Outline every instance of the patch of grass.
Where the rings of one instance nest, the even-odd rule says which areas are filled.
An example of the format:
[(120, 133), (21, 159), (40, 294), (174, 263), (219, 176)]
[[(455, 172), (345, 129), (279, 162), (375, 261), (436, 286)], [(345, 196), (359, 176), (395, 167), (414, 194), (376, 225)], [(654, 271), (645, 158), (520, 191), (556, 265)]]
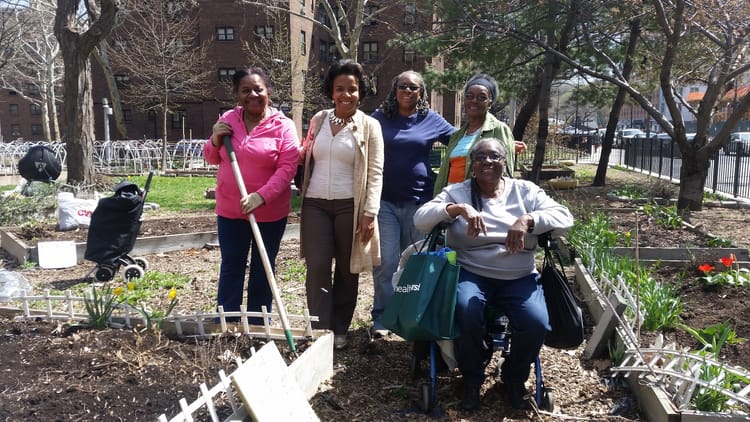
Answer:
[[(213, 177), (181, 177), (153, 176), (149, 192), (146, 201), (156, 203), (165, 211), (209, 211), (215, 209), (215, 200), (203, 198), (206, 189), (216, 186), (216, 179)], [(141, 188), (145, 186), (146, 176), (129, 176), (127, 179), (137, 184)]]
[(579, 180), (580, 183), (588, 184), (592, 183), (596, 172), (596, 167), (588, 165), (586, 166), (574, 166), (575, 174), (575, 178)]
[(5, 191), (9, 191), (15, 189), (16, 186), (14, 185), (0, 185), (0, 191), (4, 192)]
[(641, 186), (629, 184), (626, 184), (611, 192), (616, 196), (629, 198), (632, 199), (636, 199), (642, 197), (646, 190)]
[[(146, 200), (157, 204), (165, 211), (212, 211), (215, 207), (215, 200), (204, 198), (205, 191), (216, 186), (216, 177), (184, 176), (177, 177), (165, 176), (153, 176), (151, 186)], [(299, 212), (301, 205), (301, 199), (298, 195), (291, 198), (291, 212)], [(129, 176), (128, 179), (143, 189), (147, 176)]]
[(131, 305), (135, 305), (142, 301), (147, 300), (162, 294), (164, 290), (169, 290), (173, 288), (178, 289), (186, 285), (192, 280), (191, 276), (186, 274), (168, 273), (151, 270), (145, 273), (143, 278), (129, 281), (124, 293), (126, 303)]

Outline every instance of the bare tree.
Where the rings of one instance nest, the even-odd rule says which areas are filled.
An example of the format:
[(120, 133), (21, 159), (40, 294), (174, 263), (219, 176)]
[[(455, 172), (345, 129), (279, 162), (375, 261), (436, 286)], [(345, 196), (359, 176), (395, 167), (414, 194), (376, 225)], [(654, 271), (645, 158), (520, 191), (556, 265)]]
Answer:
[(258, 6), (270, 10), (282, 11), (309, 21), (325, 31), (334, 42), (341, 58), (347, 58), (357, 61), (361, 35), (366, 22), (377, 17), (390, 7), (400, 2), (395, 0), (379, 3), (376, 7), (368, 0), (321, 0), (316, 3), (318, 8), (312, 16), (301, 12), (286, 4), (279, 5), (278, 0), (237, 0), (241, 3)]
[[(115, 22), (118, 9), (118, 0), (57, 0), (54, 31), (61, 48), (64, 64), (64, 72), (63, 95), (64, 99), (62, 116), (65, 122), (62, 139), (66, 143), (68, 179), (68, 183), (88, 185), (94, 181), (93, 144), (94, 137), (93, 128), (93, 113), (91, 93), (91, 81), (89, 55), (99, 42), (108, 35)], [(85, 8), (85, 14), (88, 19), (87, 24), (82, 24), (79, 14), (81, 6)]]
[(208, 43), (200, 44), (196, 30), (195, 3), (190, 1), (179, 1), (165, 2), (158, 0), (146, 0), (138, 2), (127, 15), (123, 23), (114, 36), (114, 45), (109, 51), (113, 65), (126, 71), (130, 76), (130, 85), (121, 92), (126, 101), (141, 108), (145, 111), (150, 110), (161, 113), (163, 134), (162, 168), (166, 169), (168, 133), (167, 126), (168, 116), (179, 110), (181, 101), (205, 97), (208, 86), (208, 77), (212, 73), (203, 66), (207, 56)]
[(28, 2), (23, 0), (0, 0), (0, 72), (13, 57), (17, 51), (17, 43), (26, 33), (27, 21), (31, 18), (27, 11)]
[[(253, 42), (243, 41), (243, 49), (248, 58), (249, 63), (266, 68), (274, 88), (272, 100), (277, 106), (290, 106), (290, 110), (319, 110), (323, 105), (320, 100), (322, 83), (318, 77), (305, 78), (304, 89), (304, 95), (295, 97), (293, 88), (294, 80), (293, 74), (294, 70), (303, 68), (302, 63), (304, 56), (292, 55), (289, 40), (289, 26), (285, 14), (278, 10), (271, 10), (266, 16), (275, 29), (272, 37), (263, 37)], [(316, 68), (316, 63), (305, 63), (304, 68)], [(293, 107), (294, 102), (302, 102), (302, 107)]]
[(39, 109), (42, 119), (43, 136), (45, 140), (50, 141), (57, 140), (60, 134), (57, 113), (56, 89), (62, 79), (63, 67), (59, 45), (55, 37), (52, 24), (55, 14), (55, 5), (52, 0), (32, 2), (24, 12), (27, 16), (26, 25), (34, 27), (36, 31), (30, 31), (16, 42), (15, 53), (0, 73), (0, 86), (17, 92), (20, 97)]

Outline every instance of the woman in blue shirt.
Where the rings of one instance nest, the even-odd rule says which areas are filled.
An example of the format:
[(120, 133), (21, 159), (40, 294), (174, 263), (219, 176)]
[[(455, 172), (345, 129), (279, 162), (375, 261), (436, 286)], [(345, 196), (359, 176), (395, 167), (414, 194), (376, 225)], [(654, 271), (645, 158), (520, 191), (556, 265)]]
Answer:
[(434, 185), (433, 179), (434, 175), (430, 164), (429, 155), (432, 146), (436, 141), (445, 144), (456, 129), (441, 116), (431, 109), (425, 98), (426, 90), (422, 75), (413, 71), (406, 71), (394, 77), (391, 90), (385, 100), (372, 116), (381, 123), (384, 142), (384, 153), (383, 186), (378, 220), (381, 250), (381, 265), (374, 268), (375, 293), (372, 312), (373, 324), (372, 334), (377, 337), (389, 334), (379, 321), (385, 307), (393, 292), (392, 276), (397, 269), (401, 251), (423, 236), (414, 228), (413, 215), (418, 207), (432, 198)]

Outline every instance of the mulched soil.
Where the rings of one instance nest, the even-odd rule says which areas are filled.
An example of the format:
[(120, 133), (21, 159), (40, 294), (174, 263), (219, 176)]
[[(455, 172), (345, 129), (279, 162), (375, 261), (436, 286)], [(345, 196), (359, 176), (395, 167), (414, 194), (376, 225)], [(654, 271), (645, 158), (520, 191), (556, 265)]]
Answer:
[[(260, 347), (262, 341), (228, 335), (198, 342), (132, 329), (94, 330), (63, 323), (13, 321), (4, 317), (0, 319), (0, 393), (0, 420), (152, 420), (162, 413), (170, 417), (179, 411), (178, 399), (185, 397), (189, 402), (198, 397), (200, 383), (217, 384), (220, 368), (229, 373), (234, 369), (233, 356), (249, 357), (251, 347)], [(411, 344), (394, 337), (371, 339), (367, 331), (372, 300), (371, 275), (361, 275), (360, 296), (350, 334), (350, 347), (334, 354), (334, 375), (310, 402), (321, 420), (432, 420), (415, 409), (423, 377), (411, 379)], [(502, 394), (501, 385), (491, 375), (482, 388), (482, 409), (472, 413), (459, 411), (460, 375), (439, 373), (437, 397), (447, 421), (489, 421), (560, 420), (569, 415), (584, 420), (648, 420), (638, 410), (627, 390), (609, 376), (607, 358), (590, 360), (582, 357), (583, 345), (576, 350), (564, 351), (544, 348), (541, 355), (545, 385), (553, 389), (558, 417), (511, 409)], [(750, 338), (750, 327), (743, 317), (750, 309), (748, 291), (736, 288), (704, 289), (697, 281), (692, 263), (682, 271), (668, 270), (659, 276), (678, 287), (686, 306), (682, 319), (693, 328), (728, 320), (734, 323), (739, 337)], [(215, 247), (146, 256), (153, 271), (192, 275), (190, 284), (178, 290), (178, 312), (189, 313), (214, 307), (219, 255)], [(36, 289), (84, 289), (91, 281), (82, 278), (94, 264), (82, 264), (68, 269), (46, 270), (19, 266), (0, 250), (0, 267), (22, 273)], [(300, 266), (297, 241), (284, 241), (277, 262), (278, 281), (288, 312), (300, 314), (305, 305), (303, 276), (297, 274)], [(691, 216), (691, 223), (709, 231), (719, 231), (738, 246), (749, 246), (742, 233), (750, 233), (750, 220), (745, 210), (707, 209)], [(627, 173), (627, 177), (601, 189), (587, 186), (554, 194), (568, 201), (575, 213), (636, 206), (605, 198), (614, 185), (626, 183), (647, 184), (641, 176)], [(663, 241), (668, 244), (697, 245), (705, 243), (706, 236), (691, 230), (666, 230), (641, 219), (639, 229), (642, 247)], [(179, 227), (214, 227), (214, 216), (146, 214), (143, 228), (157, 234), (156, 221), (169, 233), (176, 233)], [(726, 346), (723, 352), (728, 363), (750, 367), (750, 344)], [(611, 212), (622, 232), (635, 228), (635, 218), (628, 219), (629, 212)], [(665, 334), (683, 345), (696, 346), (689, 337), (677, 330)], [(165, 299), (155, 297), (152, 307), (165, 307)], [(586, 316), (588, 334), (593, 330), (591, 318)], [(120, 280), (113, 280), (111, 286), (122, 285)], [(487, 370), (491, 372), (498, 362), (494, 361)], [(206, 420), (206, 414), (196, 416), (197, 420)], [(621, 172), (611, 169), (612, 178)]]

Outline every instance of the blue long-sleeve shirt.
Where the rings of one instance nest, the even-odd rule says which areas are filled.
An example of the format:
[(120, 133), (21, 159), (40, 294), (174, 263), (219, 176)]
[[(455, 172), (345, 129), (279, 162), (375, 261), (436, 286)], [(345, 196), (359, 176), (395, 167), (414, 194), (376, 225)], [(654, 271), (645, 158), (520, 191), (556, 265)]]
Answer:
[(429, 160), (429, 153), (435, 140), (447, 145), (449, 137), (457, 130), (441, 116), (430, 109), (426, 115), (416, 113), (407, 117), (397, 114), (389, 120), (379, 108), (371, 115), (380, 122), (382, 128), (384, 143), (383, 187), (381, 200), (396, 203), (416, 202), (423, 203), (431, 199), (433, 195), (433, 184), (432, 171)]

